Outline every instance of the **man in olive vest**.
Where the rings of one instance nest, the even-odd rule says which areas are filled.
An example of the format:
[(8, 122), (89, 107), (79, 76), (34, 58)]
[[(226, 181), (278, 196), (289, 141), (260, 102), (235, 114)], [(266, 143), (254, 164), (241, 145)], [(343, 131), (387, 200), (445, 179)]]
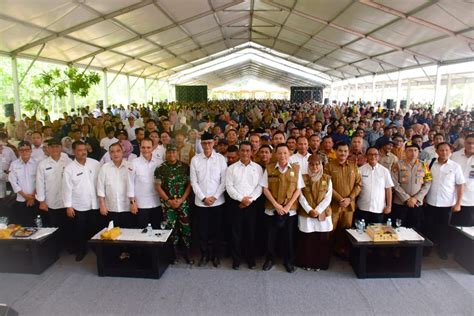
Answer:
[(345, 259), (348, 259), (348, 251), (347, 238), (344, 231), (352, 226), (352, 221), (355, 208), (355, 201), (361, 190), (362, 182), (360, 172), (355, 162), (348, 161), (349, 147), (347, 143), (340, 142), (336, 144), (335, 149), (336, 155), (336, 159), (330, 160), (324, 169), (324, 173), (332, 177), (333, 189), (333, 195), (331, 204), (332, 212), (332, 218), (334, 230), (335, 254)]
[(261, 183), (266, 198), (265, 209), (265, 219), (267, 230), (267, 241), (266, 260), (263, 266), (263, 271), (268, 271), (273, 267), (276, 257), (275, 252), (278, 230), (283, 229), (283, 237), (284, 265), (287, 271), (291, 273), (295, 271), (294, 264), (294, 230), (296, 225), (298, 204), (297, 200), (304, 185), (304, 183), (299, 165), (288, 163), (290, 152), (287, 145), (283, 143), (276, 146), (276, 151), (277, 162), (268, 165), (263, 175)]

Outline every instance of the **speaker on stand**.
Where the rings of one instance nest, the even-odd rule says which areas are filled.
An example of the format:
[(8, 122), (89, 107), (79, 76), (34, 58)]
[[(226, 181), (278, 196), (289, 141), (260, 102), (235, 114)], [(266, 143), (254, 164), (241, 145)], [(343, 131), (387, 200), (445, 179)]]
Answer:
[(4, 113), (5, 117), (9, 117), (14, 115), (14, 104), (12, 103), (6, 103), (8, 104), (4, 104)]

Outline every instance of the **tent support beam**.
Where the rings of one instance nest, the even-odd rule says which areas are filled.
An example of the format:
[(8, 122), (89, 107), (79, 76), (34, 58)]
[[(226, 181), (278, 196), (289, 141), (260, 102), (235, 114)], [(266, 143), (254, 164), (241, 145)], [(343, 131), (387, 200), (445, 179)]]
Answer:
[(107, 69), (104, 68), (103, 71), (103, 87), (104, 91), (103, 98), (103, 104), (104, 108), (107, 108), (108, 106), (108, 85), (107, 80), (108, 82), (107, 73)]
[(14, 101), (14, 110), (16, 119), (20, 120), (21, 118), (21, 112), (20, 101), (19, 88), (18, 73), (17, 64), (17, 60), (16, 56), (12, 56), (11, 64), (12, 66), (12, 79), (13, 83)]
[(33, 66), (37, 60), (43, 50), (45, 46), (45, 44), (43, 44), (40, 49), (37, 53), (34, 58), (31, 62), (29, 66), (26, 71), (22, 77), (19, 82), (19, 86), (21, 86), (22, 83)]

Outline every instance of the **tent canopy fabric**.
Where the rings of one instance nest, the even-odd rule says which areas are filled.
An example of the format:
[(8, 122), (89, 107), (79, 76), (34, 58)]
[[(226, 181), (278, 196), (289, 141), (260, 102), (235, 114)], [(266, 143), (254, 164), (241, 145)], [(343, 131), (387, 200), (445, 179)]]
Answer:
[[(326, 80), (333, 81), (373, 74), (385, 73), (425, 65), (454, 63), (474, 60), (474, 2), (464, 0), (412, 1), (368, 0), (114, 0), (2, 0), (0, 6), (0, 53), (4, 55), (33, 58), (76, 65), (147, 78), (166, 80), (182, 72), (233, 53), (243, 44), (252, 45), (272, 56), (319, 73)], [(247, 73), (288, 85), (312, 84), (316, 82), (249, 58), (244, 64), (237, 64), (181, 83), (208, 82), (214, 86), (221, 85)]]

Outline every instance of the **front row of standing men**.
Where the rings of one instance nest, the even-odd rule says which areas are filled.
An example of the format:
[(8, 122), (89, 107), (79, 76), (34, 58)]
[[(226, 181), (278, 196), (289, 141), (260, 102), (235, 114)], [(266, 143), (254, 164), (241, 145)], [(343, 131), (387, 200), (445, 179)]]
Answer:
[[(352, 226), (354, 211), (357, 219), (364, 219), (368, 222), (382, 222), (385, 216), (402, 219), (404, 225), (421, 229), (421, 220), (425, 215), (426, 232), (439, 243), (441, 256), (445, 258), (447, 251), (446, 235), (451, 211), (459, 212), (462, 206), (472, 213), (472, 201), (463, 200), (464, 179), (462, 167), (449, 159), (451, 152), (449, 143), (439, 144), (437, 149), (438, 159), (428, 166), (418, 160), (419, 148), (414, 144), (406, 144), (406, 159), (394, 164), (391, 171), (379, 164), (379, 151), (373, 147), (367, 149), (367, 164), (359, 168), (348, 159), (349, 149), (348, 144), (340, 143), (335, 146), (336, 159), (331, 159), (323, 169), (324, 158), (318, 154), (307, 155), (307, 164), (289, 163), (290, 152), (286, 144), (277, 144), (274, 154), (275, 162), (261, 165), (252, 160), (252, 145), (246, 141), (240, 144), (238, 162), (228, 166), (224, 157), (213, 150), (214, 141), (211, 135), (203, 134), (201, 143), (204, 152), (192, 158), (190, 167), (178, 160), (175, 145), (167, 145), (165, 159), (152, 153), (152, 140), (144, 139), (140, 145), (140, 157), (130, 162), (125, 161), (120, 143), (112, 144), (109, 150), (111, 161), (101, 166), (96, 160), (87, 157), (87, 146), (79, 140), (73, 144), (75, 160), (71, 160), (61, 152), (61, 144), (53, 139), (48, 142), (49, 157), (39, 163), (31, 158), (31, 145), (25, 141), (19, 144), (20, 157), (10, 167), (9, 180), (17, 197), (17, 204), (11, 216), (13, 221), (30, 226), (34, 217), (35, 200), (39, 201), (40, 215), (48, 214), (50, 226), (59, 226), (65, 239), (72, 241), (78, 262), (86, 255), (88, 239), (97, 232), (98, 218), (105, 223), (111, 220), (119, 227), (144, 227), (151, 222), (156, 229), (164, 221), (167, 229), (173, 229), (173, 241), (176, 249), (184, 248), (183, 257), (188, 263), (192, 263), (188, 252), (191, 245), (190, 207), (189, 198), (193, 190), (199, 228), (200, 266), (210, 261), (217, 267), (220, 263), (220, 232), (226, 211), (230, 214), (231, 230), (231, 252), (234, 269), (238, 269), (244, 260), (252, 270), (256, 265), (256, 231), (261, 229), (257, 223), (261, 218), (266, 230), (264, 270), (270, 270), (275, 263), (278, 240), (281, 247), (285, 269), (289, 272), (295, 271), (294, 264), (307, 268), (327, 269), (332, 251), (341, 256), (347, 257), (347, 245), (344, 230)], [(296, 254), (294, 250), (296, 226), (299, 230)], [(422, 208), (426, 194), (428, 207)], [(474, 137), (467, 137), (466, 142), (473, 141)], [(392, 187), (394, 194), (392, 205)]]

